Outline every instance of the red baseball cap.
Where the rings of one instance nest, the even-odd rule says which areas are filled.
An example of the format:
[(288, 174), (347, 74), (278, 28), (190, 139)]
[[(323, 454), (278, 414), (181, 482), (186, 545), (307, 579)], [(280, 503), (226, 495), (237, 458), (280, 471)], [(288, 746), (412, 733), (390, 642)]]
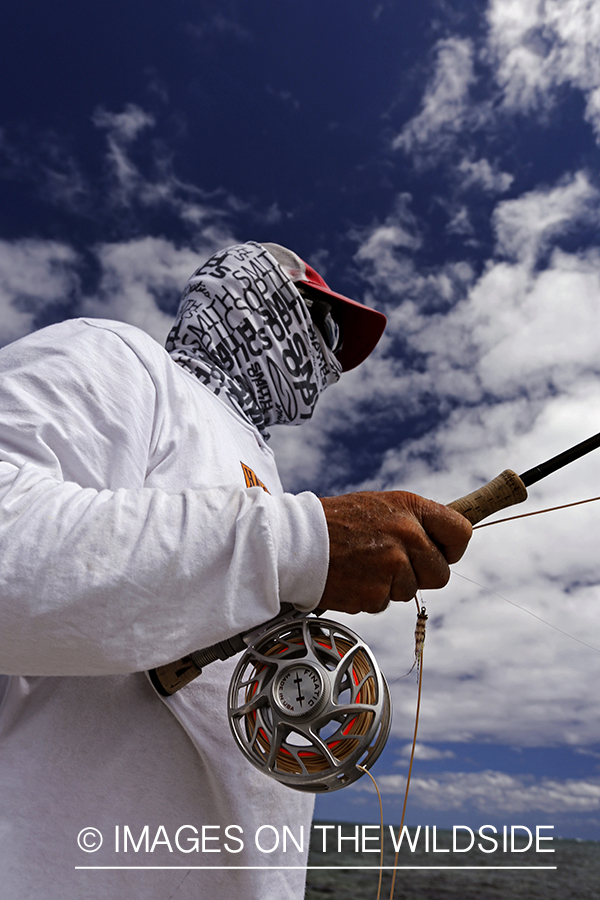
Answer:
[(262, 245), (275, 259), (295, 283), (301, 283), (325, 295), (335, 311), (334, 316), (341, 326), (343, 338), (343, 346), (336, 354), (344, 372), (356, 367), (368, 357), (374, 349), (382, 335), (387, 322), (386, 315), (331, 290), (324, 280), (316, 271), (293, 252), (277, 244), (263, 243)]

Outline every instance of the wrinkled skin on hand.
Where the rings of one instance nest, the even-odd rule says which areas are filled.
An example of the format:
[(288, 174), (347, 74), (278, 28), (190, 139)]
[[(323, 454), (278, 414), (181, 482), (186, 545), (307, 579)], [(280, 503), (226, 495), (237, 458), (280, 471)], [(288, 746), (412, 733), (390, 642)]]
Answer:
[(385, 609), (390, 601), (410, 601), (419, 589), (442, 588), (450, 577), (449, 565), (461, 559), (471, 537), (472, 526), (462, 515), (442, 505), (414, 494), (400, 491), (385, 492), (362, 492), (321, 499), (328, 525), (330, 544), (330, 563), (325, 589), (318, 607), (352, 613), (363, 611), (374, 613)]

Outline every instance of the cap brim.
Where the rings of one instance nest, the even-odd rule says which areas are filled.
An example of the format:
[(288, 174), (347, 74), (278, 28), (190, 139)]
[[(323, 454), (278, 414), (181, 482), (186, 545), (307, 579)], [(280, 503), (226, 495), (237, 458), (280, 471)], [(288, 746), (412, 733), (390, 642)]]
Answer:
[(348, 371), (356, 367), (366, 359), (373, 351), (380, 339), (386, 326), (387, 320), (386, 316), (382, 313), (315, 283), (309, 280), (300, 282), (334, 300), (338, 301), (335, 305), (338, 312), (342, 330), (343, 342), (342, 348), (336, 355), (344, 371)]

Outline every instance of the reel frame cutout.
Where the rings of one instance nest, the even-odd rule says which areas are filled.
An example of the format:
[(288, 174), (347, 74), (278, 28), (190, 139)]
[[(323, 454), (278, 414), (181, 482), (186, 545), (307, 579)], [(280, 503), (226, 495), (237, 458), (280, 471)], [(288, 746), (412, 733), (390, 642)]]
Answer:
[(234, 739), (247, 759), (257, 768), (281, 783), (296, 790), (317, 793), (338, 790), (357, 780), (364, 774), (356, 765), (369, 769), (381, 754), (389, 735), (391, 724), (391, 703), (387, 683), (370, 648), (358, 635), (340, 623), (319, 618), (305, 617), (278, 623), (259, 636), (241, 657), (231, 678), (228, 696), (228, 718)]

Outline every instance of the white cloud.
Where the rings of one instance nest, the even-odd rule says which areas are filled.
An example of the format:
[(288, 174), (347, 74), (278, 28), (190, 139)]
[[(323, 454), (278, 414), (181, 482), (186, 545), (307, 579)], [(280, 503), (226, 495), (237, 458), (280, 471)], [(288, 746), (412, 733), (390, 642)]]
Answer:
[(240, 25), (240, 23), (217, 12), (212, 19), (212, 24), (217, 32), (226, 35), (230, 35), (241, 41), (248, 41), (252, 39), (252, 33), (247, 29)]
[(100, 245), (93, 250), (99, 269), (98, 287), (94, 293), (82, 294), (79, 277), (80, 258), (72, 247), (58, 242), (37, 240), (0, 241), (0, 346), (8, 343), (39, 327), (39, 319), (50, 306), (63, 307), (72, 316), (79, 315), (114, 319), (127, 322), (143, 329), (162, 344), (173, 322), (173, 314), (184, 286), (197, 265), (218, 249), (232, 242), (231, 236), (216, 229), (207, 228), (197, 239), (194, 247), (179, 247), (165, 238), (146, 237), (123, 242)]
[(106, 110), (101, 107), (96, 110), (93, 117), (94, 124), (98, 127), (106, 129), (110, 146), (128, 144), (135, 140), (142, 130), (155, 125), (155, 118), (135, 104), (128, 103), (122, 113), (113, 113)]
[[(401, 360), (373, 360), (357, 377), (369, 382), (372, 369), (388, 367), (387, 381), (379, 387), (382, 392), (404, 390), (419, 404), (425, 394), (435, 394), (439, 403), (446, 399), (466, 407), (460, 416), (479, 416), (472, 404), (485, 401), (494, 407), (483, 411), (488, 417), (498, 415), (498, 401), (518, 402), (520, 397), (544, 397), (558, 386), (566, 388), (579, 376), (596, 371), (600, 350), (600, 332), (587, 326), (600, 314), (599, 250), (594, 248), (574, 254), (555, 249), (550, 252), (547, 267), (539, 271), (533, 268), (541, 251), (597, 208), (599, 195), (582, 173), (552, 189), (534, 190), (518, 199), (499, 203), (494, 214), (499, 254), (512, 260), (491, 259), (476, 282), (468, 264), (451, 264), (427, 275), (417, 273), (410, 257), (376, 238), (388, 229), (375, 227), (355, 256), (358, 261), (369, 263), (365, 270), (380, 296), (389, 298), (388, 344), (395, 337), (404, 340), (412, 351), (418, 352), (425, 364), (415, 372), (405, 372)], [(565, 325), (570, 337), (565, 341)]]
[(70, 156), (60, 156), (58, 152), (53, 154), (49, 164), (42, 166), (44, 181), (42, 188), (43, 194), (52, 202), (62, 208), (76, 212), (86, 209), (90, 195), (90, 187), (76, 160)]
[(595, 751), (584, 748), (579, 748), (574, 751), (580, 755), (588, 756), (600, 760), (600, 753)]
[[(414, 749), (414, 758), (418, 760), (428, 761), (454, 758), (455, 754), (449, 750), (443, 751), (431, 746), (417, 742)], [(402, 747), (401, 752), (402, 759), (397, 761), (396, 765), (405, 765), (406, 759), (410, 758), (412, 751), (412, 743), (408, 743)]]
[(297, 110), (301, 107), (298, 99), (294, 96), (292, 92), (288, 90), (275, 88), (268, 83), (266, 87), (266, 92), (286, 105), (290, 105), (293, 109)]
[[(179, 298), (188, 279), (199, 264), (219, 248), (232, 242), (231, 236), (209, 229), (198, 241), (195, 247), (177, 247), (173, 242), (163, 238), (145, 237), (124, 242), (100, 245), (95, 251), (100, 266), (101, 276), (96, 294), (83, 298), (80, 309), (81, 314), (124, 321), (141, 328), (163, 344), (172, 325)], [(167, 313), (160, 307), (169, 307)]]
[[(134, 160), (135, 141), (155, 124), (154, 117), (136, 104), (127, 104), (121, 113), (98, 108), (92, 117), (95, 125), (106, 132), (109, 182), (100, 204), (101, 215), (124, 206), (135, 215), (135, 207), (163, 207), (173, 217), (184, 223), (191, 236), (183, 247), (167, 238), (146, 235), (87, 248), (98, 264), (97, 286), (82, 294), (79, 277), (86, 262), (70, 245), (51, 240), (33, 239), (0, 242), (0, 304), (2, 308), (0, 343), (5, 344), (39, 327), (39, 323), (53, 318), (51, 307), (58, 307), (57, 315), (87, 315), (126, 321), (143, 329), (162, 343), (169, 331), (182, 289), (199, 262), (236, 240), (228, 224), (231, 214), (245, 206), (221, 190), (208, 195), (201, 188), (182, 182), (173, 171), (168, 158), (151, 154), (150, 169)], [(76, 162), (65, 154), (61, 141), (53, 135), (44, 140), (45, 155), (40, 157), (9, 145), (0, 131), (1, 148), (15, 173), (23, 173), (39, 182), (38, 168), (43, 170), (43, 190), (54, 202), (77, 212), (82, 202), (92, 202), (93, 196)], [(256, 212), (256, 219), (270, 224), (282, 216), (275, 203), (268, 210)]]
[(436, 154), (446, 149), (456, 134), (462, 130), (475, 113), (475, 107), (470, 103), (469, 90), (475, 81), (474, 68), (474, 47), (471, 40), (455, 37), (441, 39), (436, 46), (436, 60), (433, 74), (426, 88), (420, 112), (406, 124), (393, 143), (393, 149), (401, 149), (408, 153), (418, 153), (423, 152)]
[(585, 116), (592, 126), (600, 142), (600, 9), (594, 0), (490, 0), (487, 13), (489, 29), (487, 39), (487, 52), (494, 65), (496, 80), (501, 88), (505, 107), (510, 110), (546, 112), (555, 102), (557, 89), (564, 85), (569, 86), (582, 92), (586, 102)]
[[(428, 777), (412, 776), (410, 788), (411, 803), (430, 809), (460, 811), (472, 808), (488, 815), (492, 809), (495, 813), (518, 814), (536, 811), (550, 814), (591, 812), (600, 809), (600, 779), (569, 779), (547, 778), (536, 779), (530, 776), (512, 775), (497, 771), (489, 770), (475, 773), (444, 773)], [(378, 777), (377, 782), (383, 795), (404, 794), (406, 778), (400, 775), (383, 775)], [(365, 779), (352, 786), (353, 791), (373, 791), (371, 784)]]
[(177, 249), (172, 242), (162, 238), (146, 237), (126, 242), (98, 246), (96, 253), (102, 271), (97, 294), (83, 299), (81, 314), (124, 321), (141, 328), (163, 344), (173, 322), (173, 314), (162, 312), (158, 302), (170, 297), (175, 306), (185, 284), (203, 256), (189, 249)]
[(583, 222), (596, 223), (600, 206), (600, 193), (591, 183), (586, 173), (578, 172), (574, 176), (566, 178), (558, 185), (544, 189), (537, 188), (513, 200), (504, 201), (497, 206), (493, 219), (497, 240), (497, 249), (500, 254), (534, 263), (539, 253), (551, 239), (572, 229)]
[(469, 209), (465, 204), (455, 207), (451, 211), (452, 216), (446, 227), (447, 233), (464, 235), (465, 237), (475, 235), (475, 230), (472, 224)]
[[(207, 192), (193, 184), (183, 182), (173, 171), (171, 158), (167, 155), (151, 154), (151, 172), (147, 172), (133, 158), (134, 144), (142, 132), (155, 126), (155, 118), (136, 104), (127, 104), (122, 113), (113, 113), (100, 108), (95, 111), (92, 121), (97, 127), (106, 131), (108, 149), (106, 159), (109, 176), (109, 189), (106, 196), (111, 206), (132, 208), (136, 204), (145, 207), (162, 207), (193, 229), (204, 234), (211, 229), (224, 240), (228, 239), (230, 233), (225, 221), (232, 212), (245, 208), (245, 204), (233, 196), (229, 196), (223, 191)], [(257, 210), (256, 217), (267, 222), (276, 221), (280, 214), (275, 204), (265, 212)]]
[(135, 104), (127, 104), (122, 113), (113, 113), (101, 108), (95, 111), (92, 121), (97, 127), (105, 130), (107, 134), (108, 152), (107, 157), (116, 185), (113, 196), (114, 200), (120, 204), (127, 205), (140, 182), (140, 174), (136, 166), (132, 162), (128, 154), (128, 148), (143, 130), (154, 126), (155, 122), (154, 117)]
[[(356, 255), (358, 262), (369, 266), (376, 281), (383, 280), (387, 285), (393, 280), (405, 281), (408, 273), (406, 257), (399, 255), (398, 251), (414, 250), (420, 247), (421, 241), (416, 218), (410, 209), (411, 195), (403, 192), (397, 198), (391, 211), (382, 224), (376, 224), (364, 235)], [(412, 277), (412, 264), (409, 263), (410, 277)], [(358, 233), (355, 238), (360, 239)]]
[(467, 156), (453, 168), (451, 176), (463, 189), (477, 185), (486, 191), (503, 192), (512, 184), (512, 174), (498, 171), (488, 159), (475, 160), (474, 135), (499, 133), (515, 113), (547, 119), (569, 89), (580, 92), (585, 102), (584, 115), (600, 144), (600, 8), (595, 0), (489, 0), (485, 14), (487, 30), (479, 39), (450, 34), (435, 44), (432, 73), (426, 85), (420, 111), (405, 124), (391, 146), (410, 154), (418, 167), (439, 163), (459, 148), (467, 148)]
[[(153, 140), (152, 130), (158, 126), (155, 117), (137, 104), (128, 103), (121, 112), (114, 112), (99, 106), (92, 114), (92, 124), (106, 135), (105, 178), (100, 182), (89, 177), (82, 162), (73, 155), (68, 139), (52, 131), (41, 132), (24, 127), (15, 140), (0, 129), (0, 157), (3, 177), (17, 180), (23, 179), (34, 184), (42, 197), (68, 212), (82, 215), (89, 221), (93, 217), (101, 230), (110, 221), (112, 231), (116, 217), (122, 232), (123, 209), (130, 215), (125, 224), (136, 222), (135, 215), (142, 209), (159, 209), (170, 217), (163, 223), (166, 230), (178, 222), (185, 224), (188, 235), (205, 234), (210, 227), (225, 237), (230, 235), (229, 221), (237, 212), (249, 210), (249, 204), (220, 189), (206, 191), (192, 183), (182, 181), (174, 170), (172, 157), (162, 142)], [(266, 224), (277, 223), (283, 214), (275, 202), (266, 209), (252, 209), (253, 220)], [(144, 153), (138, 153), (141, 136), (145, 140)]]
[(508, 190), (513, 182), (514, 176), (508, 173), (499, 171), (497, 165), (492, 164), (485, 157), (474, 161), (466, 157), (458, 164), (457, 171), (460, 175), (461, 187), (464, 191), (476, 185), (488, 193), (502, 193)]
[(221, 13), (216, 13), (200, 22), (190, 23), (186, 23), (185, 28), (192, 36), (198, 39), (203, 39), (212, 38), (214, 34), (226, 37), (231, 37), (241, 42), (248, 42), (253, 40), (252, 32), (247, 29), (234, 19), (226, 16)]
[[(110, 181), (99, 205), (101, 215), (114, 214), (115, 208), (126, 207), (135, 215), (135, 207), (161, 207), (185, 224), (192, 235), (185, 247), (163, 237), (147, 236), (89, 247), (98, 264), (97, 287), (82, 295), (77, 271), (86, 263), (70, 245), (50, 240), (25, 240), (0, 242), (0, 302), (3, 311), (0, 342), (5, 344), (37, 328), (46, 307), (63, 306), (64, 315), (89, 315), (126, 321), (147, 331), (162, 343), (172, 324), (172, 312), (187, 280), (199, 263), (220, 248), (236, 241), (227, 223), (231, 213), (244, 205), (224, 192), (213, 192), (209, 199), (203, 189), (183, 182), (174, 174), (169, 159), (151, 154), (150, 169), (134, 160), (135, 141), (156, 124), (154, 117), (136, 104), (127, 104), (121, 113), (98, 108), (93, 115), (93, 125), (105, 131), (107, 142), (106, 162)], [(83, 201), (92, 203), (93, 196), (76, 162), (65, 154), (60, 140), (53, 135), (43, 141), (46, 157), (12, 147), (0, 132), (1, 147), (13, 170), (40, 182), (39, 170), (43, 170), (43, 192), (58, 204), (75, 212)], [(275, 204), (261, 215), (267, 223), (281, 216)]]
[(79, 288), (76, 270), (77, 256), (73, 249), (64, 243), (31, 239), (22, 239), (14, 241), (0, 241), (0, 346), (19, 338), (35, 329), (38, 316), (50, 305), (66, 305)]

